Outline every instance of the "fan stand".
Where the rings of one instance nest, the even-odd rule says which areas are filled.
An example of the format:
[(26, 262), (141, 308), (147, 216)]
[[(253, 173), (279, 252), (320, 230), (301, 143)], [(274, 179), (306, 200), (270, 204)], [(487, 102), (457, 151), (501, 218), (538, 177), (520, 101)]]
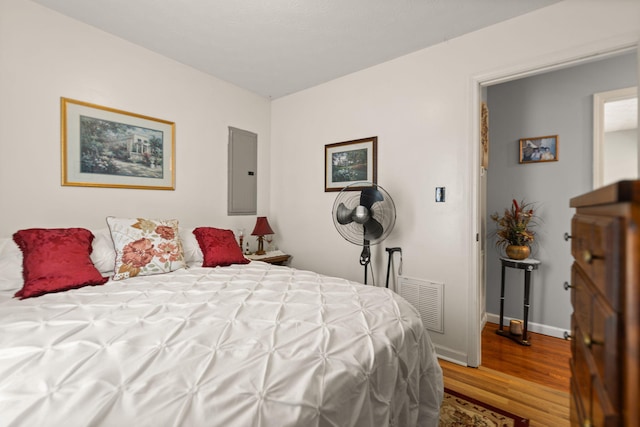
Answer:
[(363, 243), (363, 249), (360, 256), (360, 265), (364, 266), (364, 284), (367, 284), (367, 278), (368, 274), (367, 272), (368, 266), (370, 263), (370, 241), (365, 239)]

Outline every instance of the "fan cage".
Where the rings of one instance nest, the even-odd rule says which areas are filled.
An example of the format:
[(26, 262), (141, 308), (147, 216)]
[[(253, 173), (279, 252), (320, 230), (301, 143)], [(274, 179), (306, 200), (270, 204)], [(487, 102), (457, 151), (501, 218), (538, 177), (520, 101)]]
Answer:
[[(369, 182), (364, 183), (358, 182), (346, 187), (339, 193), (334, 202), (332, 213), (334, 224), (340, 235), (346, 240), (353, 244), (361, 246), (365, 245), (364, 226), (354, 221), (347, 224), (342, 224), (338, 222), (337, 215), (338, 206), (342, 204), (351, 211), (360, 205), (361, 188), (372, 187), (379, 191), (383, 195), (383, 200), (373, 203), (370, 210), (372, 217), (376, 219), (382, 226), (383, 232), (378, 238), (368, 240), (368, 245), (374, 245), (383, 241), (390, 233), (395, 225), (396, 215), (395, 205), (389, 193), (380, 186)], [(360, 191), (353, 191), (352, 187), (358, 187)]]

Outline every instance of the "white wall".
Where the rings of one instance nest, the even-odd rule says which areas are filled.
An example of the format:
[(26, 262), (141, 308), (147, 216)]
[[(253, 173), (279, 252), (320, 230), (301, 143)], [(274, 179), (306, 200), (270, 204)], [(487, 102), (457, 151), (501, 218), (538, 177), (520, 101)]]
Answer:
[[(637, 42), (640, 31), (640, 2), (588, 2), (566, 1), (491, 27), (274, 101), (272, 108), (272, 214), (281, 229), (279, 244), (294, 255), (294, 265), (361, 281), (361, 268), (358, 263), (359, 248), (344, 241), (334, 228), (330, 214), (336, 194), (323, 192), (324, 144), (378, 135), (378, 183), (392, 194), (398, 210), (396, 229), (374, 253), (373, 260), (377, 266), (379, 283), (384, 281), (385, 257), (383, 246), (402, 246), (404, 256), (404, 275), (445, 283), (445, 334), (431, 333), (441, 355), (464, 362), (474, 350), (472, 334), (476, 333), (475, 319), (468, 320), (469, 306), (477, 302), (476, 256), (476, 188), (479, 172), (477, 161), (478, 127), (479, 97), (476, 83), (587, 55), (616, 46)], [(435, 186), (446, 186), (448, 202), (435, 204), (434, 197)]]
[[(105, 227), (104, 219), (106, 215), (173, 217), (188, 225), (212, 225), (234, 228), (238, 225), (252, 228), (256, 217), (226, 217), (227, 149), (228, 125), (258, 133), (259, 150), (258, 179), (259, 190), (258, 211), (267, 215), (269, 202), (270, 101), (26, 0), (1, 0), (0, 5), (0, 174), (0, 236), (6, 237), (21, 228), (70, 226)], [(60, 97), (67, 97), (176, 122), (176, 190), (172, 191), (71, 187), (61, 187), (60, 146)]]
[(604, 146), (603, 161), (604, 165), (603, 176), (603, 185), (607, 185), (621, 180), (630, 179), (636, 179), (640, 176), (639, 172), (638, 151), (638, 128), (604, 133)]
[[(392, 236), (372, 253), (379, 283), (383, 282), (386, 263), (383, 246), (402, 246), (405, 276), (423, 278), (445, 283), (445, 335), (431, 334), (441, 353), (464, 362), (469, 352), (468, 310), (476, 301), (475, 242), (477, 122), (476, 82), (636, 41), (640, 32), (640, 4), (635, 1), (595, 2), (568, 1), (272, 102), (270, 115), (269, 101), (25, 0), (1, 0), (0, 11), (0, 236), (8, 236), (19, 228), (39, 226), (104, 226), (105, 215), (177, 216), (183, 223), (252, 228), (254, 218), (226, 216), (226, 158), (227, 125), (259, 133), (259, 188), (258, 213), (268, 215), (279, 246), (294, 255), (293, 265), (360, 280), (359, 248), (344, 241), (334, 229), (330, 214), (335, 193), (323, 193), (324, 144), (377, 135), (379, 139), (379, 183), (393, 195), (398, 209), (398, 222)], [(60, 187), (59, 97), (64, 96), (176, 122), (177, 135), (176, 191)], [(434, 204), (435, 186), (447, 186), (447, 203)]]

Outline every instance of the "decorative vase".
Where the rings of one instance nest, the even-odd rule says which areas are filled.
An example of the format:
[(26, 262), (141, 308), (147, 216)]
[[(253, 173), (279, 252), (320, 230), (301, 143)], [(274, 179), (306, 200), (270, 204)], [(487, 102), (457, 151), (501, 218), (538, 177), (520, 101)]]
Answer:
[(530, 249), (528, 246), (508, 245), (506, 248), (506, 252), (507, 256), (511, 259), (518, 260), (522, 260), (528, 258), (530, 254)]

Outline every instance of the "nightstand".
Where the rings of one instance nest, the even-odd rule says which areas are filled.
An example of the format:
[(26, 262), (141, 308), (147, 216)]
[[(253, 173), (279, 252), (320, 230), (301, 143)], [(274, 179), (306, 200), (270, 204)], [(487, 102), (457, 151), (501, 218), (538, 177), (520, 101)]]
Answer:
[(249, 254), (251, 255), (243, 255), (248, 259), (254, 261), (260, 261), (275, 265), (283, 265), (287, 263), (291, 257), (290, 255), (286, 254), (281, 251), (278, 250), (274, 251), (270, 251), (263, 255)]

